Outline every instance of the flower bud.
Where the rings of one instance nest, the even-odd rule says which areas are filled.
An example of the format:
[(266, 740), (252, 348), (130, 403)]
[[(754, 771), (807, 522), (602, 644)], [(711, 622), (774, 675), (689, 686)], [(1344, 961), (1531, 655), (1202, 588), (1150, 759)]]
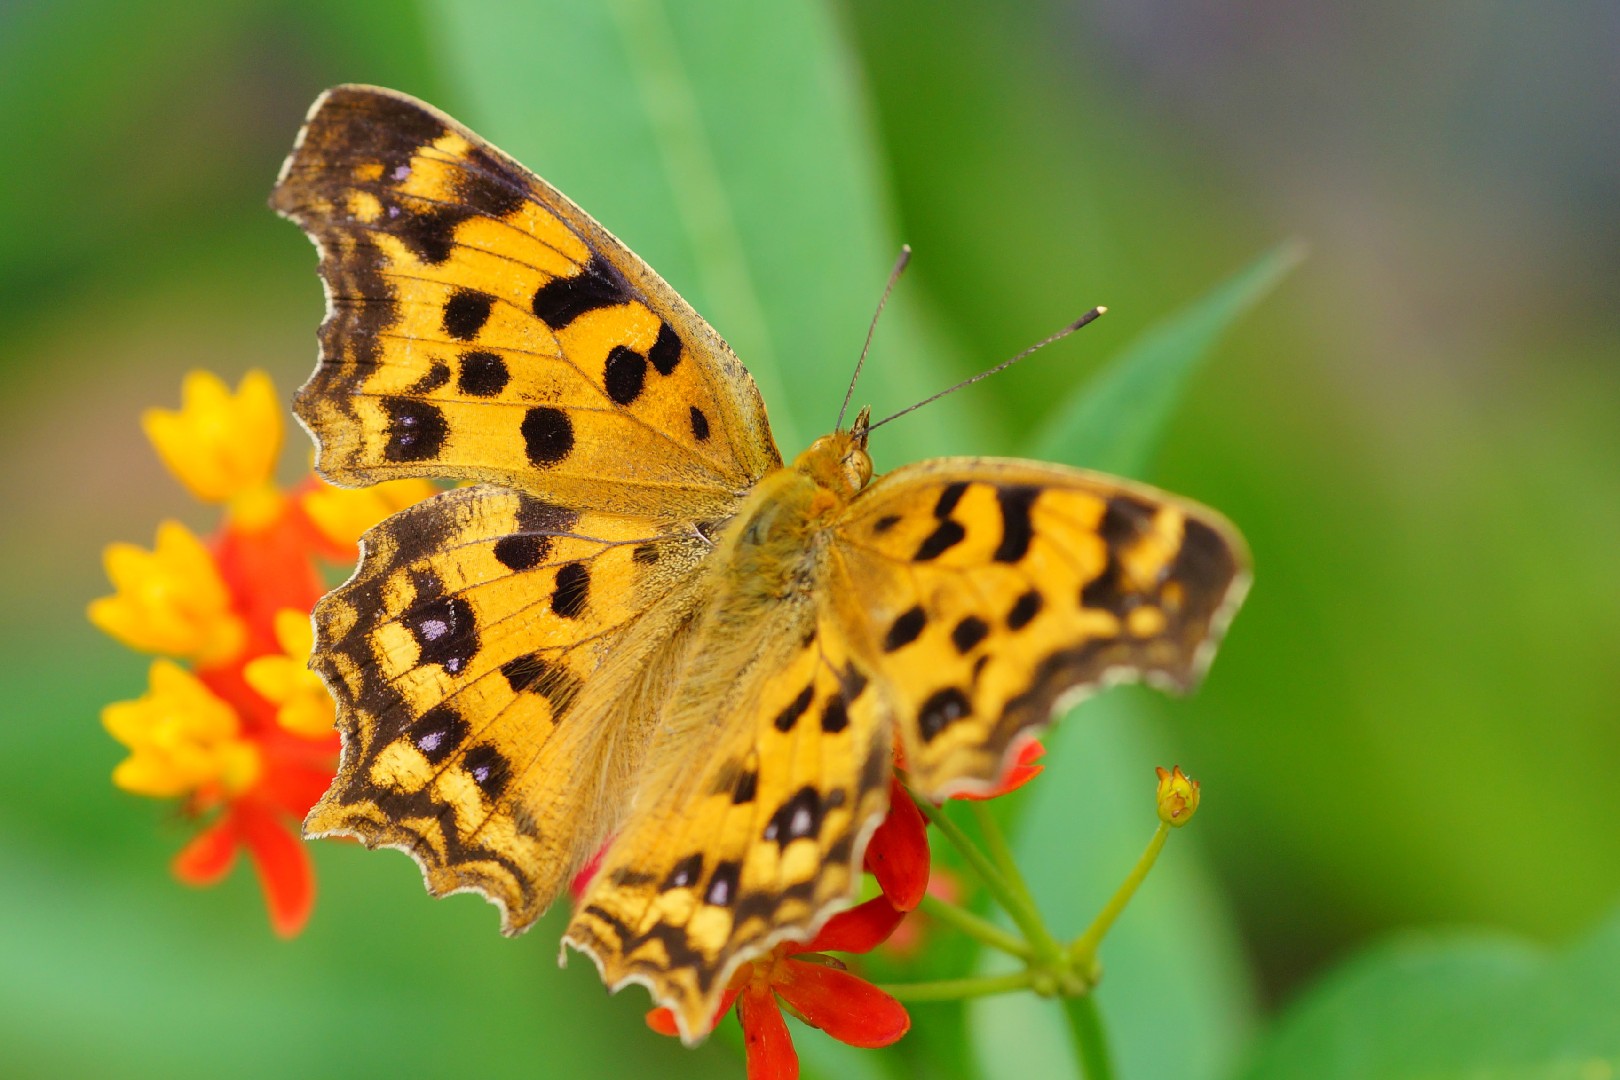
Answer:
[(1190, 779), (1177, 765), (1170, 772), (1160, 767), (1155, 769), (1158, 779), (1157, 796), (1158, 817), (1163, 823), (1176, 827), (1184, 825), (1192, 818), (1198, 807), (1200, 797), (1198, 781)]

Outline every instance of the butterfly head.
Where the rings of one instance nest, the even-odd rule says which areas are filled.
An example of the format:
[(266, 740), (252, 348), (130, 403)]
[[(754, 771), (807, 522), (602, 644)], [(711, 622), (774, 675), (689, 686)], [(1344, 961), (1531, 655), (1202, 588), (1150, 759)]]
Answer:
[(795, 469), (809, 476), (820, 487), (830, 492), (844, 503), (864, 488), (872, 477), (873, 467), (867, 449), (870, 406), (862, 408), (850, 430), (838, 430), (819, 438), (796, 459)]

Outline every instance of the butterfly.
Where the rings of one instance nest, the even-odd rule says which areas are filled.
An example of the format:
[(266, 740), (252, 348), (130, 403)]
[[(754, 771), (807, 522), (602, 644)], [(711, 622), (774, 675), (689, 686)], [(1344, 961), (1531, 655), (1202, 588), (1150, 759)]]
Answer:
[(388, 89), (341, 85), (317, 100), (277, 181), (271, 204), (314, 239), (328, 302), (316, 370), (297, 395), (294, 409), (318, 442), (318, 469), (339, 485), (428, 476), (462, 483), (389, 518), (366, 536), (355, 575), (317, 605), (314, 665), (337, 699), (343, 752), (337, 777), (305, 821), (306, 836), (345, 836), (410, 853), (434, 896), (473, 890), (499, 906), (505, 933), (526, 930), (606, 844), (563, 940), (593, 958), (610, 989), (641, 982), (672, 1011), (688, 1041), (702, 1037), (732, 973), (779, 941), (806, 938), (856, 894), (866, 842), (886, 813), (897, 746), (915, 790), (930, 798), (993, 787), (1012, 756), (1075, 694), (1130, 678), (1185, 690), (1197, 681), (1248, 583), (1239, 534), (1214, 511), (1135, 483), (1057, 465), (983, 458), (929, 459), (873, 479), (867, 412), (784, 463), (752, 379), (724, 341), (647, 265), (557, 190), (438, 110)]

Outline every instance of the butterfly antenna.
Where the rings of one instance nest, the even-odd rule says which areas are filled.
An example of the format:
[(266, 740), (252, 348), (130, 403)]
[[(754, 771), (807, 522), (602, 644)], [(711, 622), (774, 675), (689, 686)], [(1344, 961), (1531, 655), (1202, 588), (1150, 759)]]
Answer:
[(910, 244), (903, 244), (899, 255), (895, 263), (872, 320), (840, 410), (835, 430), (842, 428), (842, 423), (853, 394), (854, 389), (871, 344), (878, 320), (896, 283), (908, 264), (911, 256)]
[(999, 372), (1039, 350), (1064, 338), (1098, 318), (1106, 312), (1106, 308), (1098, 305), (1070, 324), (1012, 357), (983, 372), (979, 373), (879, 421), (868, 424), (864, 431), (869, 432), (940, 398)]

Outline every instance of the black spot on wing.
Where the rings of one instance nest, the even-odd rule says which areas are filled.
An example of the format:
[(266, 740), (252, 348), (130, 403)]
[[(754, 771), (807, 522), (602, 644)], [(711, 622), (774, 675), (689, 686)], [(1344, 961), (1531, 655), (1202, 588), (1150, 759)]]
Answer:
[(1142, 602), (1144, 598), (1129, 586), (1121, 563), (1112, 552), (1102, 572), (1081, 587), (1080, 602), (1082, 606), (1107, 611), (1121, 617)]
[(548, 535), (517, 534), (500, 538), (494, 543), (493, 552), (497, 560), (508, 569), (517, 572), (529, 570), (541, 564), (550, 554), (553, 539)]
[(808, 709), (813, 699), (813, 686), (807, 686), (793, 700), (778, 713), (773, 722), (776, 729), (781, 732), (785, 733), (791, 730), (799, 719)]
[(819, 833), (823, 812), (820, 796), (814, 787), (807, 785), (800, 789), (777, 809), (765, 826), (762, 837), (766, 842), (774, 842), (784, 848), (795, 840), (816, 837)]
[(521, 179), (511, 176), (505, 167), (483, 147), (473, 146), (466, 154), (456, 181), (456, 192), (461, 201), (481, 214), (494, 218), (504, 218), (522, 206), (527, 198), (527, 186)]
[(967, 489), (969, 485), (966, 481), (958, 481), (950, 484), (943, 488), (934, 508), (933, 513), (936, 519), (944, 520), (949, 517)]
[(476, 784), (491, 801), (498, 799), (505, 789), (510, 777), (511, 771), (509, 762), (494, 746), (483, 744), (469, 749), (463, 757), (462, 766), (472, 777)]
[(942, 521), (922, 542), (913, 556), (913, 561), (932, 561), (967, 537), (965, 527), (950, 518)]
[(627, 302), (633, 297), (629, 287), (612, 267), (598, 255), (593, 255), (587, 264), (572, 276), (553, 278), (534, 293), (532, 304), (533, 313), (555, 331), (564, 329), (581, 315), (596, 309), (617, 306)]
[(666, 322), (661, 325), (658, 336), (647, 357), (649, 361), (662, 376), (669, 376), (680, 362), (682, 351), (682, 344), (677, 332)]
[(558, 569), (551, 604), (553, 612), (565, 618), (579, 618), (588, 603), (590, 584), (590, 571), (582, 562), (572, 562), (564, 565)]
[(441, 360), (434, 360), (431, 365), (429, 371), (418, 379), (408, 387), (406, 393), (413, 395), (428, 395), (448, 384), (451, 374), (449, 365)]
[(988, 636), (989, 628), (987, 623), (976, 616), (969, 615), (960, 620), (952, 631), (952, 642), (959, 654), (965, 655), (971, 651)]
[(1014, 603), (1006, 618), (1008, 628), (1015, 631), (1020, 630), (1029, 624), (1040, 611), (1043, 605), (1043, 598), (1038, 591), (1031, 589), (1020, 595)]
[(927, 615), (920, 606), (914, 605), (896, 618), (890, 626), (884, 638), (883, 647), (885, 652), (894, 652), (913, 642), (919, 637), (927, 622)]
[(411, 209), (390, 221), (386, 228), (402, 241), (417, 259), (422, 264), (437, 266), (448, 260), (454, 247), (455, 227), (472, 216), (471, 210), (458, 206), (442, 206), (431, 209), (419, 208)]
[(838, 734), (847, 728), (849, 720), (846, 702), (841, 691), (830, 696), (823, 708), (820, 724), (822, 731), (829, 734)]
[(476, 290), (457, 289), (446, 302), (443, 311), (442, 321), (445, 332), (456, 339), (469, 341), (476, 337), (489, 318), (495, 301), (493, 296)]
[(704, 895), (704, 902), (712, 906), (723, 907), (729, 906), (736, 901), (741, 868), (737, 861), (725, 861), (715, 867)]
[(573, 424), (565, 411), (548, 406), (539, 406), (528, 409), (519, 428), (524, 439), (527, 457), (535, 466), (543, 467), (555, 464), (568, 456), (574, 445)]
[(563, 664), (553, 663), (536, 654), (526, 654), (514, 658), (501, 665), (500, 671), (514, 692), (539, 694), (550, 702), (553, 722), (560, 721), (582, 688), (581, 680)]
[(460, 674), (477, 651), (479, 644), (473, 609), (465, 599), (455, 596), (443, 596), (417, 603), (402, 618), (417, 643), (420, 664), (438, 664), (449, 674)]
[(458, 387), (465, 394), (475, 397), (494, 397), (507, 387), (510, 376), (506, 362), (500, 355), (486, 351), (471, 351), (461, 354)]
[(619, 405), (630, 405), (641, 395), (646, 377), (647, 362), (641, 355), (623, 346), (616, 346), (608, 353), (604, 368), (604, 386), (610, 398)]
[(700, 442), (707, 441), (710, 435), (709, 421), (703, 411), (696, 406), (691, 406), (689, 414), (691, 428), (695, 439)]
[(965, 694), (955, 687), (947, 687), (936, 692), (925, 701), (918, 714), (917, 721), (920, 734), (925, 742), (930, 742), (951, 724), (971, 713), (971, 705)]
[(459, 747), (470, 731), (470, 726), (460, 715), (447, 705), (440, 704), (426, 711), (412, 723), (407, 732), (410, 743), (434, 765), (440, 764)]
[(392, 462), (409, 462), (430, 460), (440, 455), (449, 432), (448, 425), (438, 407), (429, 402), (405, 398), (383, 398), (381, 404), (387, 417), (386, 440), (383, 449), (383, 457)]
[(661, 887), (661, 891), (694, 886), (703, 875), (703, 858), (701, 854), (695, 853), (684, 858), (675, 865)]
[(997, 562), (1012, 563), (1020, 561), (1027, 555), (1033, 536), (1031, 509), (1041, 489), (1031, 486), (1010, 486), (996, 489), (996, 497), (1003, 524), (1002, 538), (992, 557)]

